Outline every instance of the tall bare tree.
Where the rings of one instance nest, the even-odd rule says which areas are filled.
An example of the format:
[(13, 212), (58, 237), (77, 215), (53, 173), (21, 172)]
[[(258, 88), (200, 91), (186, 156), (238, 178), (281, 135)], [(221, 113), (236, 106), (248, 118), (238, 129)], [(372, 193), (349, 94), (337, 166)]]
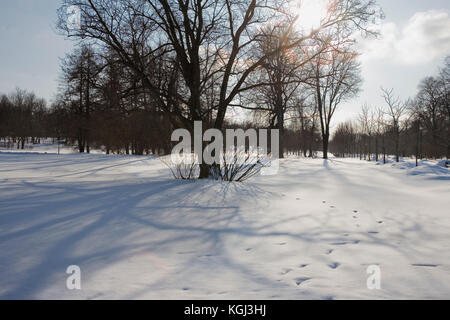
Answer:
[(385, 110), (386, 115), (391, 118), (391, 124), (394, 136), (395, 150), (396, 162), (400, 162), (399, 155), (399, 150), (401, 127), (401, 121), (407, 109), (407, 104), (401, 101), (399, 97), (394, 96), (394, 89), (387, 89), (381, 88), (382, 92), (382, 96), (386, 103), (387, 107)]
[(80, 48), (76, 48), (73, 53), (68, 54), (62, 61), (62, 94), (70, 105), (73, 112), (75, 122), (74, 123), (79, 152), (85, 152), (90, 153), (90, 143), (92, 124), (91, 119), (91, 115), (94, 103), (94, 98), (100, 71), (100, 69), (97, 63), (93, 49), (89, 46), (83, 44)]
[(328, 153), (331, 122), (340, 103), (358, 94), (362, 80), (360, 76), (360, 65), (357, 60), (358, 54), (348, 48), (333, 50), (324, 54), (320, 54), (314, 61), (313, 68), (315, 76), (311, 86), (315, 93), (315, 97), (319, 115), (323, 147), (323, 158), (328, 160)]
[[(373, 113), (371, 111), (369, 106), (367, 104), (363, 105), (358, 118), (360, 124), (361, 132), (363, 136), (364, 145), (367, 156), (369, 161), (371, 161), (372, 157), (372, 142), (375, 125), (375, 121)], [(366, 157), (365, 154), (364, 158)]]

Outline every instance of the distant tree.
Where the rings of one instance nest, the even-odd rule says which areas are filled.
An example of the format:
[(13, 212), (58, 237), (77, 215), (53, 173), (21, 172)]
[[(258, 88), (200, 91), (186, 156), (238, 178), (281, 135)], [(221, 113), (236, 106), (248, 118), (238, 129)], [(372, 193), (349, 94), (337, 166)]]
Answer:
[(431, 77), (427, 77), (421, 81), (419, 88), (419, 92), (416, 97), (417, 101), (415, 110), (421, 121), (429, 133), (427, 137), (429, 140), (429, 155), (433, 157), (438, 157), (442, 155), (441, 150), (447, 146), (447, 133), (444, 129), (448, 123), (442, 106), (443, 106), (444, 87), (442, 82), (439, 78)]
[(61, 96), (66, 100), (66, 104), (70, 109), (73, 121), (72, 124), (74, 130), (73, 134), (77, 141), (79, 153), (85, 152), (90, 153), (92, 122), (91, 115), (95, 105), (95, 97), (98, 84), (100, 69), (96, 56), (91, 46), (83, 44), (80, 48), (76, 48), (73, 52), (67, 55), (62, 61), (62, 89)]
[(387, 89), (381, 88), (383, 94), (382, 95), (386, 103), (387, 107), (385, 111), (386, 115), (391, 118), (391, 124), (393, 132), (394, 138), (395, 150), (396, 162), (400, 162), (399, 149), (401, 128), (401, 122), (404, 116), (407, 109), (407, 104), (401, 101), (399, 97), (395, 97), (393, 93), (395, 91), (392, 89)]
[(314, 96), (311, 100), (311, 96), (309, 97), (299, 97), (294, 105), (292, 115), (293, 113), (293, 121), (297, 123), (297, 128), (300, 132), (299, 138), (300, 146), (304, 156), (313, 157), (314, 153), (317, 149), (316, 148), (316, 140), (319, 140), (320, 133), (318, 131), (318, 113), (317, 104), (315, 103)]
[(371, 161), (372, 151), (372, 140), (375, 128), (375, 121), (374, 116), (370, 109), (370, 108), (367, 104), (362, 107), (359, 117), (359, 121), (363, 140), (364, 150), (365, 148), (365, 154), (364, 159), (367, 155), (368, 161)]
[[(289, 50), (280, 50), (283, 43), (289, 41), (284, 38), (289, 37), (293, 38), (297, 35), (291, 30), (284, 30), (282, 26), (277, 26), (269, 25), (261, 32), (259, 44), (255, 50), (255, 57), (260, 57), (267, 56), (264, 62), (258, 70), (247, 81), (247, 86), (255, 86), (254, 90), (247, 91), (242, 100), (240, 107), (247, 109), (261, 111), (265, 113), (268, 120), (269, 128), (279, 129), (279, 146), (280, 152), (279, 157), (284, 159), (284, 136), (286, 117), (288, 113), (292, 113), (293, 109), (298, 105), (301, 93), (299, 88), (305, 80), (304, 68), (305, 60), (300, 47), (293, 48)], [(276, 52), (276, 54), (269, 55), (270, 52)], [(288, 42), (295, 41), (293, 39)]]
[(448, 160), (450, 157), (450, 56), (446, 56), (445, 63), (440, 73), (439, 77), (443, 88), (442, 92), (441, 101), (441, 111), (445, 118), (447, 119), (446, 124), (446, 139), (447, 143), (446, 154)]
[(9, 123), (9, 134), (13, 141), (17, 141), (17, 148), (24, 149), (26, 143), (30, 138), (34, 141), (34, 137), (40, 137), (42, 133), (36, 124), (38, 119), (45, 112), (46, 104), (45, 100), (37, 97), (33, 92), (29, 92), (18, 88), (14, 92), (10, 94), (8, 99), (10, 104)]
[(6, 144), (6, 139), (11, 137), (11, 126), (12, 108), (11, 103), (7, 95), (3, 94), (0, 97), (0, 139), (4, 139)]
[(323, 147), (323, 158), (328, 160), (328, 152), (330, 136), (330, 130), (331, 122), (338, 106), (342, 102), (357, 95), (360, 89), (362, 80), (360, 76), (360, 65), (357, 60), (358, 54), (346, 47), (339, 50), (334, 50), (328, 53), (322, 54), (317, 56), (313, 63), (314, 79), (311, 83), (311, 87), (314, 92), (318, 110), (319, 116)]
[(356, 155), (357, 151), (357, 142), (358, 136), (357, 129), (355, 125), (352, 121), (347, 121), (338, 125), (336, 129), (330, 142), (330, 150), (335, 156), (340, 157), (352, 157)]
[(384, 112), (381, 108), (377, 108), (374, 112), (375, 120), (374, 126), (375, 136), (375, 144), (376, 160), (378, 163), (379, 157), (379, 147), (380, 137), (382, 144), (383, 162), (386, 163), (386, 155), (385, 138), (386, 128), (384, 116), (385, 116)]

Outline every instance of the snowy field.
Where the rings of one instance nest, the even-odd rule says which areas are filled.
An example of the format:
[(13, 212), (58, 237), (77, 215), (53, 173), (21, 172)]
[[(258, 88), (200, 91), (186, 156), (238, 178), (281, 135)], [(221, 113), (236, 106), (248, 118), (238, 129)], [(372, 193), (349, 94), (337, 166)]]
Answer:
[[(450, 172), (433, 161), (422, 162), (420, 168), (414, 168), (413, 162), (382, 165), (351, 159), (335, 159), (329, 160), (293, 158), (282, 160), (279, 174), (271, 177), (257, 177), (243, 184), (233, 184), (210, 181), (177, 181), (172, 179), (170, 172), (158, 159), (151, 157), (32, 153), (0, 152), (0, 299), (30, 298), (35, 299), (370, 299), (450, 298)], [(66, 287), (66, 267), (77, 264), (81, 269), (81, 290), (69, 291)], [(368, 265), (378, 265), (381, 270), (381, 290), (369, 290), (366, 286)]]

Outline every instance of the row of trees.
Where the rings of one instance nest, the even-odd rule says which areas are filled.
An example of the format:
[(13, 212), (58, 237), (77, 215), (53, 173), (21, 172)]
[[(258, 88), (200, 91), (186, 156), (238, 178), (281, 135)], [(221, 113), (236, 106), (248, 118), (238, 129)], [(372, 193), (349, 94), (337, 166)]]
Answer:
[(111, 152), (141, 155), (145, 153), (164, 153), (169, 151), (171, 122), (152, 101), (152, 97), (142, 89), (142, 85), (138, 78), (119, 62), (113, 52), (94, 51), (93, 46), (83, 44), (62, 60), (62, 71), (58, 98), (52, 107), (52, 112), (58, 115), (59, 121), (57, 127), (60, 136), (65, 137), (78, 148), (79, 152), (85, 152), (89, 153), (91, 148), (104, 148), (107, 154)]
[[(107, 153), (111, 151), (137, 154), (165, 152), (170, 150), (170, 133), (175, 127), (172, 115), (157, 107), (148, 92), (142, 88), (142, 84), (137, 77), (117, 60), (112, 52), (105, 53), (95, 52), (92, 46), (83, 44), (62, 60), (62, 75), (60, 81), (60, 93), (51, 113), (61, 120), (57, 124), (58, 136), (66, 137), (69, 142), (76, 144), (80, 152), (90, 152), (91, 145), (104, 147)], [(361, 83), (359, 65), (356, 52), (352, 51), (351, 43), (340, 43), (340, 52), (335, 48), (317, 54), (309, 52), (299, 52), (300, 45), (294, 50), (280, 51), (269, 59), (249, 77), (247, 85), (253, 88), (240, 93), (230, 106), (251, 110), (254, 118), (243, 124), (230, 123), (225, 117), (223, 128), (236, 127), (247, 128), (275, 128), (280, 130), (280, 157), (284, 158), (284, 151), (299, 152), (312, 156), (318, 147), (317, 141), (321, 141), (325, 159), (328, 154), (328, 147), (331, 119), (339, 103), (358, 94)], [(268, 51), (276, 50), (283, 33), (271, 34), (264, 33), (255, 51), (255, 56), (264, 56)], [(208, 128), (213, 126), (214, 109), (209, 107), (204, 125)], [(216, 97), (214, 89), (205, 96), (205, 105), (210, 106)], [(160, 81), (164, 81), (165, 70), (161, 69), (154, 77), (161, 77)], [(316, 55), (304, 61), (304, 55)], [(283, 35), (290, 36), (291, 32)]]
[(331, 145), (332, 152), (339, 156), (358, 156), (362, 159), (379, 160), (380, 155), (386, 160), (386, 154), (394, 154), (398, 163), (400, 156), (414, 156), (418, 159), (450, 157), (450, 57), (446, 57), (444, 66), (437, 76), (424, 78), (419, 84), (417, 96), (404, 102), (394, 95), (393, 89), (382, 89), (381, 93), (385, 101), (385, 106), (371, 109), (367, 105), (363, 106), (357, 121), (351, 121), (339, 125), (333, 137)]
[[(227, 116), (231, 107), (249, 110), (252, 118), (239, 127), (280, 129), (280, 158), (286, 151), (311, 156), (320, 150), (327, 159), (329, 150), (338, 155), (356, 154), (371, 158), (372, 153), (377, 160), (380, 154), (411, 154), (412, 147), (405, 148), (406, 139), (411, 144), (413, 131), (420, 144), (419, 153), (424, 156), (437, 157), (448, 154), (448, 65), (438, 77), (424, 79), (417, 98), (405, 103), (395, 97), (392, 90), (382, 90), (387, 105), (379, 110), (363, 109), (357, 123), (346, 123), (339, 126), (329, 147), (332, 119), (340, 103), (358, 94), (361, 83), (358, 55), (353, 46), (353, 35), (357, 30), (369, 35), (368, 26), (382, 16), (373, 0), (332, 0), (319, 28), (308, 30), (297, 27), (297, 16), (293, 13), (294, 2), (286, 0), (259, 1), (195, 0), (122, 1), (102, 0), (66, 0), (59, 14), (58, 29), (64, 34), (79, 40), (79, 46), (62, 60), (60, 85), (58, 97), (49, 110), (32, 106), (33, 111), (22, 112), (23, 107), (10, 96), (2, 99), (1, 120), (9, 125), (2, 125), (1, 136), (15, 141), (46, 135), (65, 140), (82, 152), (90, 152), (91, 148), (104, 148), (106, 153), (165, 154), (171, 151), (170, 133), (177, 128), (192, 130), (194, 121), (203, 121), (203, 130), (235, 126)], [(75, 5), (80, 9), (82, 19), (78, 30), (67, 24), (67, 7)], [(200, 177), (209, 177), (212, 168), (203, 164)]]
[(8, 95), (4, 94), (0, 96), (0, 139), (6, 147), (17, 146), (18, 149), (24, 149), (27, 142), (39, 143), (41, 138), (53, 135), (49, 130), (49, 113), (46, 107), (46, 103), (44, 99), (38, 98), (35, 94), (18, 88), (16, 91)]
[[(45, 102), (23, 91), (1, 98), (1, 136), (23, 147), (27, 138), (33, 141), (44, 135), (64, 139), (83, 153), (102, 146), (107, 153), (164, 154), (171, 150), (170, 133), (177, 128), (186, 128), (193, 131), (193, 121), (203, 121), (203, 130), (214, 128), (221, 130), (232, 125), (226, 117), (230, 108), (249, 109), (252, 119), (239, 127), (280, 129), (280, 158), (286, 151), (312, 156), (319, 150), (328, 158), (331, 123), (339, 103), (355, 96), (359, 91), (361, 83), (358, 55), (354, 50), (352, 37), (356, 30), (371, 35), (367, 27), (382, 15), (374, 1), (350, 0), (332, 0), (319, 28), (309, 30), (296, 27), (296, 17), (292, 12), (293, 2), (285, 0), (261, 1), (219, 1), (215, 0), (155, 1), (67, 0), (60, 13), (58, 26), (61, 32), (80, 41), (79, 46), (62, 60), (59, 95), (49, 110), (44, 108)], [(330, 148), (337, 155), (358, 155), (362, 158), (390, 154), (400, 155), (413, 154), (430, 157), (448, 156), (448, 63), (439, 76), (423, 79), (418, 97), (405, 103), (395, 97), (392, 90), (382, 90), (387, 105), (381, 109), (374, 110), (364, 107), (357, 122), (341, 124), (334, 135)], [(78, 30), (67, 24), (66, 8), (73, 5), (80, 8), (82, 20)], [(209, 177), (212, 168), (203, 164), (200, 177)], [(28, 100), (33, 101), (27, 104), (17, 100)]]

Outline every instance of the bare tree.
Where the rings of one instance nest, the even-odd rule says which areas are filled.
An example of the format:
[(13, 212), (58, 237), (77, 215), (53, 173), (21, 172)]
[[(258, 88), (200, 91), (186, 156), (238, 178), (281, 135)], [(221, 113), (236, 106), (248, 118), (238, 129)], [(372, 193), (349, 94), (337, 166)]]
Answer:
[(374, 112), (374, 116), (375, 124), (374, 122), (375, 140), (375, 146), (376, 160), (378, 163), (379, 157), (379, 142), (381, 136), (382, 144), (383, 162), (386, 163), (386, 157), (385, 136), (385, 121), (384, 116), (385, 116), (384, 112), (381, 108), (377, 108)]
[[(303, 66), (304, 61), (302, 56), (301, 47), (292, 48), (291, 50), (278, 50), (283, 42), (283, 37), (290, 37), (294, 38), (297, 35), (292, 31), (286, 31), (282, 27), (270, 25), (264, 28), (261, 35), (261, 39), (254, 55), (259, 57), (268, 55), (267, 59), (257, 70), (252, 77), (248, 78), (246, 85), (255, 87), (256, 88), (240, 95), (240, 107), (254, 111), (263, 112), (266, 116), (269, 127), (278, 129), (280, 134), (279, 139), (280, 158), (284, 158), (284, 136), (286, 117), (287, 113), (292, 113), (296, 107), (303, 107), (303, 103), (300, 103), (301, 98), (300, 85), (304, 82), (306, 77)], [(277, 53), (273, 55), (267, 54), (274, 51)]]
[(445, 64), (440, 73), (440, 78), (443, 89), (441, 100), (441, 104), (442, 112), (447, 119), (446, 128), (447, 126), (447, 145), (446, 156), (448, 160), (450, 157), (450, 56), (447, 56), (445, 60)]
[(365, 150), (365, 154), (364, 159), (367, 153), (368, 161), (371, 161), (372, 153), (372, 140), (374, 132), (375, 124), (374, 114), (370, 110), (370, 108), (366, 103), (362, 108), (358, 118), (360, 124), (361, 132), (363, 136)]
[(387, 89), (381, 88), (382, 92), (382, 96), (386, 102), (387, 108), (385, 111), (386, 115), (390, 117), (391, 121), (391, 124), (394, 136), (395, 150), (396, 162), (400, 162), (399, 155), (399, 148), (401, 128), (401, 121), (407, 109), (407, 104), (401, 101), (399, 97), (395, 97), (392, 89)]
[(62, 83), (61, 93), (67, 101), (71, 108), (74, 119), (73, 123), (79, 151), (80, 153), (85, 152), (90, 153), (90, 142), (92, 126), (91, 115), (93, 108), (95, 91), (99, 77), (100, 68), (96, 61), (95, 55), (93, 50), (90, 46), (84, 45), (79, 48), (76, 48), (73, 53), (67, 55), (62, 61)]
[(0, 130), (0, 138), (9, 138), (8, 145), (12, 145), (13, 143), (17, 143), (17, 149), (25, 149), (25, 144), (31, 139), (31, 143), (36, 143), (45, 135), (44, 126), (47, 113), (45, 100), (36, 96), (33, 92), (29, 92), (18, 88), (7, 96), (3, 95), (0, 100), (0, 124), (2, 128)]
[(330, 143), (330, 151), (334, 153), (337, 157), (345, 157), (349, 156), (353, 157), (357, 154), (358, 138), (358, 134), (356, 126), (352, 121), (347, 121), (338, 125), (333, 135), (333, 137)]
[(319, 115), (323, 147), (323, 158), (328, 160), (328, 151), (330, 135), (330, 125), (337, 108), (341, 102), (353, 97), (358, 94), (362, 80), (360, 76), (360, 65), (357, 60), (357, 54), (347, 47), (337, 51), (334, 50), (326, 54), (320, 55), (314, 60), (313, 66), (315, 75), (314, 80), (311, 84), (315, 93), (315, 97)]
[(317, 104), (313, 101), (311, 101), (311, 97), (303, 97), (298, 97), (293, 109), (293, 121), (298, 122), (298, 130), (300, 130), (300, 144), (302, 152), (305, 157), (313, 157), (314, 152), (315, 148), (315, 141), (319, 134), (317, 130), (318, 126), (317, 122), (318, 114)]

